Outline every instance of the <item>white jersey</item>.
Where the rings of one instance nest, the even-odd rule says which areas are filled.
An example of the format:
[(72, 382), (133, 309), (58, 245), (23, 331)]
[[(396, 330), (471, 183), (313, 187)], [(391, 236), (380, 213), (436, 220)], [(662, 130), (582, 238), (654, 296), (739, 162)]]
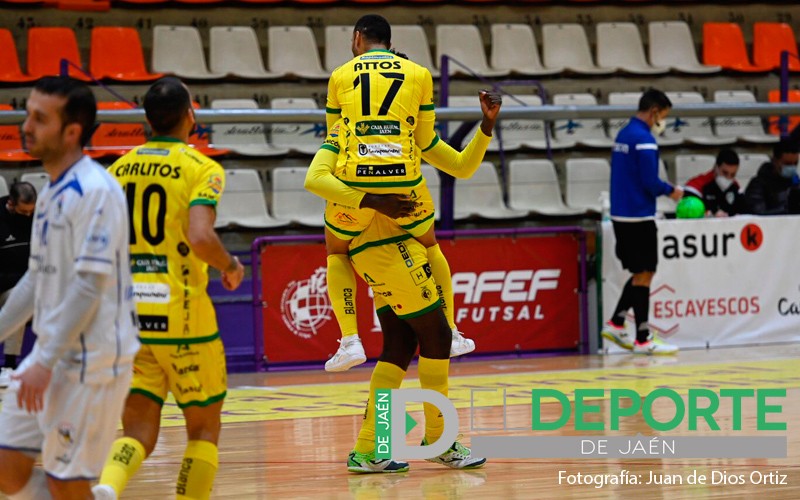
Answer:
[(105, 288), (93, 319), (54, 367), (75, 381), (90, 383), (106, 383), (118, 375), (121, 368), (128, 371), (139, 346), (130, 270), (128, 214), (126, 200), (120, 186), (98, 163), (85, 156), (53, 182), (49, 182), (39, 194), (34, 217), (29, 268), (35, 283), (33, 330), (37, 335), (35, 350), (53, 340), (46, 336), (59, 321), (54, 312), (70, 292), (79, 271), (107, 275)]

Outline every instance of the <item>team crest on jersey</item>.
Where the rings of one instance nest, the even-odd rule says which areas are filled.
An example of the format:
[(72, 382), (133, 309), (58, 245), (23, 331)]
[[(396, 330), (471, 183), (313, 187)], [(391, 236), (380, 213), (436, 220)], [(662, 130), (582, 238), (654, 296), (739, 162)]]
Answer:
[(432, 293), (429, 288), (425, 287), (421, 290), (421, 295), (423, 299), (430, 302), (433, 294)]
[(220, 175), (216, 174), (212, 174), (209, 178), (208, 183), (208, 188), (215, 194), (219, 194), (222, 190), (222, 179)]

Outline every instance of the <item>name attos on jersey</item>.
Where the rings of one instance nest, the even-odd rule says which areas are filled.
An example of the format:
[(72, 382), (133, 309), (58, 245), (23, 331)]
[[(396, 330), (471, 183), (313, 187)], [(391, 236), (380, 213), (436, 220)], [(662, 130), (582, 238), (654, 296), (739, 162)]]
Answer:
[(500, 321), (541, 320), (546, 318), (541, 304), (535, 304), (537, 293), (546, 290), (557, 290), (561, 269), (527, 270), (513, 270), (485, 271), (480, 273), (468, 272), (454, 273), (453, 278), (453, 295), (463, 294), (463, 306), (455, 310), (456, 322), (469, 320), (475, 323)]
[(377, 61), (373, 62), (367, 61), (355, 63), (353, 67), (353, 71), (365, 71), (381, 69), (387, 70), (390, 69), (401, 69), (401, 63), (398, 61)]
[(180, 173), (181, 167), (162, 163), (151, 162), (145, 163), (134, 162), (132, 163), (125, 163), (118, 166), (114, 171), (114, 175), (118, 177), (127, 176), (149, 176), (153, 177), (157, 176), (165, 178), (171, 178), (176, 179), (180, 178)]

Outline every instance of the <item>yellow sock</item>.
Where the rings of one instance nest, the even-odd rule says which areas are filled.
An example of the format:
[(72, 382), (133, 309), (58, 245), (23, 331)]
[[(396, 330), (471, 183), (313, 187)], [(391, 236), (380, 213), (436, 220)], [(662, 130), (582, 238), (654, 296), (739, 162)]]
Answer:
[(452, 278), (449, 264), (441, 250), (439, 243), (427, 249), (427, 256), (431, 269), (432, 274), (442, 301), (442, 308), (451, 330), (456, 328), (454, 320), (454, 294), (452, 284)]
[(357, 335), (358, 331), (356, 308), (356, 294), (357, 280), (348, 256), (344, 254), (332, 254), (327, 256), (327, 287), (333, 310), (342, 333), (342, 337)]
[(355, 451), (359, 453), (367, 453), (371, 451), (375, 448), (375, 411), (374, 407), (375, 393), (376, 389), (399, 389), (406, 372), (396, 365), (387, 362), (379, 361), (374, 368), (370, 381), (370, 393), (361, 429), (355, 447)]
[(112, 487), (119, 497), (125, 488), (128, 482), (135, 474), (138, 470), (145, 457), (146, 453), (143, 445), (135, 439), (128, 437), (124, 437), (117, 440), (113, 443), (100, 477), (99, 483)]
[[(447, 397), (448, 393), (449, 359), (431, 359), (420, 356), (418, 363), (418, 371), (421, 388), (437, 391)], [(435, 406), (428, 403), (423, 403), (425, 419), (425, 437), (428, 444), (432, 444), (440, 438), (444, 429), (444, 421), (439, 409)]]
[(216, 445), (207, 441), (196, 440), (188, 442), (176, 485), (176, 499), (181, 500), (204, 500), (209, 498), (218, 466), (218, 450)]

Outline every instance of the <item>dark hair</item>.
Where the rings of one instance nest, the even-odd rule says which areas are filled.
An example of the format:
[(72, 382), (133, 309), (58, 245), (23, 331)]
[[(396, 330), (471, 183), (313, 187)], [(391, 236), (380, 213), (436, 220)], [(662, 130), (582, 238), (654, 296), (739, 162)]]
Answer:
[(174, 77), (164, 77), (155, 82), (148, 90), (145, 95), (143, 105), (147, 119), (156, 135), (164, 135), (174, 131), (184, 118), (187, 112), (192, 106), (189, 92), (180, 80)]
[(800, 144), (796, 141), (792, 140), (788, 138), (782, 138), (779, 142), (774, 144), (773, 151), (773, 158), (780, 158), (784, 154), (797, 154), (800, 150)]
[(724, 148), (717, 154), (715, 166), (719, 166), (723, 164), (732, 165), (740, 165), (740, 160), (738, 154), (732, 149), (728, 148)]
[(81, 126), (80, 146), (84, 147), (89, 141), (96, 127), (95, 123), (97, 111), (97, 106), (95, 96), (86, 84), (71, 77), (55, 76), (48, 76), (42, 78), (35, 83), (33, 90), (46, 95), (53, 95), (65, 98), (67, 102), (62, 110), (62, 121), (65, 126), (72, 123), (76, 123)]
[(15, 203), (32, 203), (36, 202), (37, 194), (35, 187), (31, 183), (19, 181), (12, 184), (9, 189), (9, 199)]
[(648, 111), (654, 107), (662, 110), (672, 107), (672, 103), (665, 93), (659, 90), (650, 87), (648, 90), (644, 92), (639, 101), (638, 108), (639, 112)]
[(388, 48), (391, 44), (391, 27), (387, 20), (382, 16), (374, 14), (370, 14), (362, 17), (357, 21), (354, 28), (354, 32), (360, 32), (362, 36), (366, 40), (373, 43), (379, 43), (384, 45)]
[(408, 55), (402, 52), (401, 52), (394, 48), (389, 49), (389, 51), (396, 56), (407, 60), (409, 59)]

